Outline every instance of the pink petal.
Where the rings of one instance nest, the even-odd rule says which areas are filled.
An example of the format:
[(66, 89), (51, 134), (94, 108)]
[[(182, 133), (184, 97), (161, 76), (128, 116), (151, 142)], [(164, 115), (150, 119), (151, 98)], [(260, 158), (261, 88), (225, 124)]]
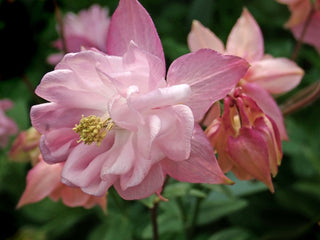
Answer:
[(162, 186), (164, 181), (164, 175), (162, 170), (160, 164), (155, 164), (150, 170), (148, 174), (140, 184), (136, 186), (128, 188), (125, 190), (122, 189), (120, 185), (119, 181), (114, 184), (115, 187), (120, 196), (125, 199), (128, 200), (142, 199), (148, 197), (153, 194), (157, 192)]
[(64, 128), (70, 128), (70, 130), (77, 124), (78, 124), (80, 120), (82, 115), (87, 116), (91, 115), (95, 115), (99, 116), (103, 114), (99, 111), (96, 111), (91, 109), (66, 107), (59, 105), (55, 103), (43, 103), (45, 104), (36, 105), (32, 106), (30, 113), (31, 120), (32, 124), (40, 133), (45, 134), (53, 129)]
[(194, 129), (191, 146), (192, 146), (191, 153), (189, 159), (182, 161), (177, 162), (169, 159), (166, 159), (161, 162), (161, 165), (165, 173), (178, 180), (178, 181), (182, 181), (194, 183), (199, 183), (222, 184), (220, 183), (228, 184), (233, 183), (223, 173), (220, 168), (215, 157), (212, 147), (209, 142), (202, 130), (200, 126), (196, 124)]
[(214, 120), (219, 118), (221, 114), (220, 104), (219, 102), (215, 102), (208, 111), (205, 116), (203, 120), (202, 121), (202, 125), (207, 126), (209, 126)]
[(194, 126), (194, 120), (193, 115), (189, 107), (181, 104), (157, 110), (159, 111), (153, 112), (160, 117), (161, 123), (161, 129), (158, 137), (156, 138), (155, 143), (164, 154), (169, 158), (176, 161), (180, 161), (189, 158), (191, 147), (190, 141), (191, 139)]
[(267, 145), (260, 133), (255, 130), (247, 128), (240, 128), (240, 135), (237, 137), (230, 137), (228, 140), (228, 150), (230, 155), (237, 165), (238, 165), (255, 178), (261, 181), (266, 184), (269, 188), (272, 193), (274, 190), (270, 173), (269, 164), (268, 150)]
[(77, 143), (78, 136), (77, 135), (72, 129), (66, 128), (61, 128), (59, 129), (50, 131), (50, 132), (46, 134), (41, 136), (40, 140), (40, 144), (39, 147), (45, 161), (49, 164), (62, 162), (66, 160), (70, 152), (74, 147)]
[[(319, 32), (320, 26), (320, 10), (319, 10), (313, 14), (310, 22), (307, 28), (303, 41), (304, 42), (311, 45), (315, 47), (319, 54), (320, 52), (320, 30)], [(305, 22), (302, 22), (302, 23), (298, 25), (291, 28), (292, 31), (296, 39), (300, 39), (304, 26)]]
[(304, 72), (296, 63), (285, 58), (275, 58), (273, 59), (267, 59), (253, 62), (247, 73), (244, 78), (246, 80), (249, 82), (253, 82), (265, 89), (272, 94), (277, 94), (284, 93), (291, 90), (297, 86), (300, 82), (304, 74)]
[(302, 0), (288, 1), (281, 0), (281, 3), (288, 4), (288, 7), (291, 13), (290, 19), (286, 22), (285, 27), (293, 27), (303, 22), (307, 19), (308, 15), (311, 10), (311, 6), (312, 8), (310, 1), (306, 0)]
[(121, 0), (117, 8), (112, 17), (109, 29), (107, 41), (107, 52), (110, 54), (120, 56), (124, 54), (127, 50), (130, 42), (133, 41), (140, 48), (158, 57), (161, 61), (161, 67), (165, 70), (165, 64), (164, 55), (161, 43), (155, 27), (153, 21), (148, 13), (138, 1), (134, 0)]
[(96, 51), (85, 51), (78, 53), (66, 55), (60, 63), (56, 67), (55, 71), (50, 72), (45, 75), (36, 90), (36, 94), (45, 99), (66, 106), (78, 106), (84, 108), (91, 108), (96, 109), (104, 105), (105, 102), (108, 101), (108, 97), (113, 95), (114, 89), (110, 86), (105, 85), (100, 78), (96, 70), (96, 66), (97, 62), (108, 61), (117, 61), (117, 58), (113, 59), (111, 57), (107, 58), (103, 54)]
[(196, 52), (185, 55), (175, 60), (171, 65), (168, 71), (167, 80), (169, 86), (181, 84), (189, 84), (191, 88), (192, 94), (188, 101), (183, 103), (187, 105), (192, 109), (196, 121), (200, 120), (204, 114), (214, 102), (225, 97), (244, 75), (248, 68), (248, 63), (242, 59), (234, 56), (222, 55), (212, 50), (207, 49), (203, 49)]
[(233, 28), (228, 38), (226, 48), (228, 53), (241, 57), (245, 58), (250, 64), (252, 61), (259, 60), (263, 57), (264, 51), (264, 46), (263, 37), (259, 26), (253, 17), (246, 8), (244, 8), (241, 16), (236, 23)]
[(188, 45), (191, 52), (194, 52), (200, 49), (204, 48), (208, 48), (219, 52), (222, 53), (224, 52), (224, 45), (220, 39), (212, 32), (207, 28), (202, 25), (199, 21), (195, 20), (192, 23), (192, 27), (191, 31), (188, 36)]
[(113, 185), (113, 182), (103, 182), (100, 176), (102, 167), (107, 158), (108, 152), (112, 145), (114, 140), (114, 136), (112, 132), (110, 132), (101, 143), (100, 147), (94, 144), (88, 145), (82, 143), (77, 146), (73, 150), (70, 154), (63, 168), (62, 174), (63, 182), (69, 185), (73, 185), (82, 188), (86, 193), (98, 196), (101, 196), (105, 194), (109, 186)]
[(61, 164), (49, 165), (43, 161), (39, 161), (37, 165), (36, 165), (28, 172), (27, 179), (27, 185), (25, 190), (17, 206), (18, 208), (24, 205), (37, 202), (48, 196), (60, 183)]
[(281, 139), (285, 140), (289, 139), (288, 138), (286, 131), (282, 114), (277, 104), (271, 95), (264, 89), (257, 85), (253, 83), (249, 83), (242, 85), (243, 91), (256, 102), (257, 105), (261, 108), (263, 112), (271, 118), (276, 124), (278, 128), (280, 133)]

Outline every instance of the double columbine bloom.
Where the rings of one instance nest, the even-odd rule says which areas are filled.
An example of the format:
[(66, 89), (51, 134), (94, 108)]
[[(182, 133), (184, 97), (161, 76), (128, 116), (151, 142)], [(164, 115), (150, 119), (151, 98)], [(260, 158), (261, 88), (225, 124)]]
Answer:
[(271, 178), (271, 174), (275, 176), (282, 157), (281, 144), (280, 139), (288, 139), (281, 112), (273, 98), (270, 94), (280, 94), (289, 91), (299, 84), (304, 73), (294, 62), (284, 58), (275, 58), (264, 54), (264, 45), (261, 31), (257, 23), (248, 10), (244, 9), (241, 16), (231, 31), (227, 41), (226, 48), (218, 37), (198, 21), (193, 22), (192, 30), (188, 37), (189, 48), (193, 51), (203, 48), (210, 48), (219, 52), (232, 54), (246, 59), (251, 66), (243, 78), (224, 100), (224, 108), (222, 116), (216, 106), (211, 110), (204, 121), (208, 127), (206, 133), (218, 155), (218, 162), (224, 172), (233, 171), (238, 178), (244, 180), (255, 178), (265, 183), (271, 191), (274, 191)]
[(225, 97), (235, 86), (248, 69), (248, 63), (239, 57), (223, 55), (209, 49), (203, 49), (183, 56), (175, 60), (169, 68), (165, 80), (165, 65), (164, 56), (160, 40), (150, 17), (143, 7), (135, 0), (121, 0), (111, 20), (107, 40), (107, 54), (94, 49), (66, 55), (53, 71), (45, 75), (35, 92), (50, 103), (33, 106), (31, 110), (32, 125), (41, 133), (40, 148), (45, 161), (52, 164), (63, 163), (62, 181), (70, 186), (78, 187), (88, 194), (103, 196), (112, 185), (124, 199), (141, 199), (160, 192), (166, 175), (181, 181), (213, 183), (232, 183), (224, 176), (217, 163), (211, 145), (197, 122), (202, 119), (204, 114), (214, 102)]

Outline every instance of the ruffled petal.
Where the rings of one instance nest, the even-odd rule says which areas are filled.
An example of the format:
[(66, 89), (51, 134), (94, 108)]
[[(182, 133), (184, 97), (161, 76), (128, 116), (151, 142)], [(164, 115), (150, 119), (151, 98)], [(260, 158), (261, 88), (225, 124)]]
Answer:
[(191, 144), (192, 147), (190, 157), (186, 160), (177, 162), (172, 160), (168, 159), (161, 161), (161, 165), (165, 173), (178, 180), (193, 183), (228, 184), (233, 183), (223, 173), (220, 168), (214, 154), (212, 147), (209, 142), (202, 130), (200, 126), (196, 123), (193, 133)]
[(65, 184), (82, 188), (82, 190), (89, 194), (100, 196), (104, 195), (109, 187), (114, 183), (101, 180), (101, 170), (105, 161), (106, 161), (108, 155), (108, 151), (114, 143), (114, 136), (112, 132), (109, 132), (108, 134), (102, 142), (100, 146), (98, 146), (95, 144), (87, 145), (82, 143), (77, 146), (73, 150), (70, 154), (63, 168), (62, 175), (62, 179)]
[(124, 54), (127, 50), (131, 41), (133, 41), (140, 48), (158, 57), (161, 61), (161, 68), (165, 70), (165, 64), (164, 55), (160, 39), (157, 32), (153, 22), (150, 16), (141, 4), (136, 0), (121, 0), (117, 8), (112, 17), (109, 29), (107, 41), (107, 52), (110, 54), (120, 56)]
[(192, 27), (191, 31), (188, 36), (188, 45), (191, 52), (194, 52), (200, 49), (204, 48), (208, 48), (216, 51), (221, 53), (225, 52), (224, 45), (220, 39), (212, 32), (207, 28), (202, 25), (199, 21), (195, 20), (192, 23)]
[(159, 136), (155, 139), (155, 143), (164, 154), (164, 155), (173, 160), (177, 161), (181, 161), (189, 158), (191, 149), (191, 139), (193, 131), (194, 125), (194, 120), (193, 115), (189, 107), (182, 105), (177, 105), (161, 109), (153, 112), (161, 119), (161, 129), (159, 133)]
[(277, 94), (284, 93), (291, 90), (297, 86), (300, 82), (305, 72), (294, 62), (285, 58), (274, 58), (272, 59), (267, 59), (254, 62), (252, 64), (244, 78), (246, 80), (249, 82), (253, 82), (265, 89), (272, 94)]
[(242, 14), (232, 29), (227, 41), (226, 48), (227, 52), (234, 55), (245, 58), (250, 64), (252, 61), (259, 60), (263, 57), (264, 51), (264, 46), (263, 37), (259, 26), (253, 17), (248, 10), (244, 7)]
[(162, 187), (164, 180), (164, 175), (161, 167), (160, 164), (155, 164), (150, 170), (148, 174), (140, 184), (133, 187), (128, 188), (124, 190), (121, 187), (119, 181), (117, 181), (114, 185), (117, 191), (121, 197), (127, 200), (143, 199), (157, 192)]
[(168, 71), (167, 80), (169, 86), (181, 84), (189, 84), (192, 92), (191, 96), (184, 104), (188, 105), (192, 110), (196, 121), (200, 120), (212, 104), (216, 101), (225, 97), (238, 82), (248, 69), (248, 63), (243, 59), (234, 56), (222, 55), (212, 50), (207, 49), (203, 49), (196, 52), (185, 55), (175, 60), (171, 65)]

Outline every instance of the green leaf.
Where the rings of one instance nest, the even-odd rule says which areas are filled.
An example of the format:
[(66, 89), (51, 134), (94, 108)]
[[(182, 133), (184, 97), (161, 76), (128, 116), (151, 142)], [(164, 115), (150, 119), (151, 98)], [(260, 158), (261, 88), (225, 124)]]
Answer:
[(246, 207), (248, 203), (247, 202), (246, 200), (238, 199), (230, 200), (227, 199), (223, 201), (212, 201), (214, 200), (209, 201), (207, 201), (207, 199), (200, 205), (199, 215), (197, 221), (199, 225), (207, 224), (216, 220), (223, 217), (240, 210)]
[(244, 229), (236, 227), (232, 227), (232, 228), (225, 229), (218, 232), (212, 235), (208, 240), (247, 240), (254, 239), (251, 233)]

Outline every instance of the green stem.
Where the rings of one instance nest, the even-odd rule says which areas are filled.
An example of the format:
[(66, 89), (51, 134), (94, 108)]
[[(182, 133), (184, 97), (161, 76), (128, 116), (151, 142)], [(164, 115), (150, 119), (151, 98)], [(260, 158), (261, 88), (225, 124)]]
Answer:
[(151, 213), (152, 230), (153, 234), (153, 240), (159, 240), (158, 226), (157, 219), (157, 213), (159, 202), (155, 202), (152, 208), (150, 209)]

